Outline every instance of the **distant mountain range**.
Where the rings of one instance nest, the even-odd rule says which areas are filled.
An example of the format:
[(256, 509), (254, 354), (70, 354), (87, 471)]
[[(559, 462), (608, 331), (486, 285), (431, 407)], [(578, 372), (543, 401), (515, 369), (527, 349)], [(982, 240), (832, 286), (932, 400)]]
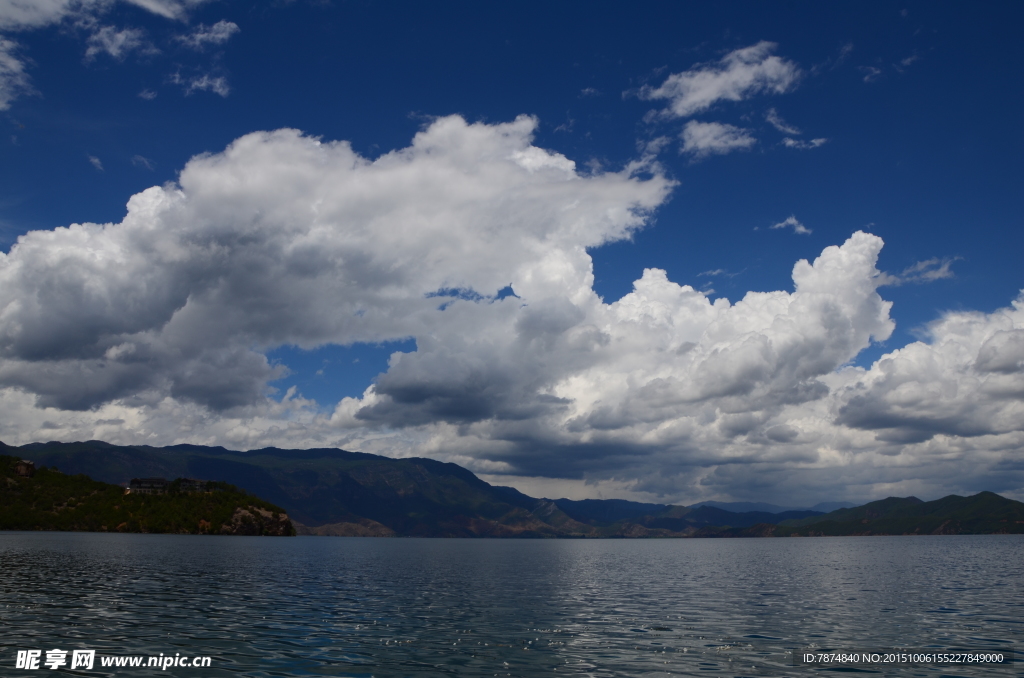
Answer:
[(219, 447), (180, 445), (166, 447), (118, 446), (98, 441), (70, 443), (36, 443), (14, 448), (0, 443), (0, 452), (59, 469), (67, 475), (82, 474), (107, 483), (124, 484), (134, 477), (187, 477), (228, 482), (286, 510), (300, 534), (351, 536), (515, 537), (728, 537), (839, 534), (1024, 533), (1024, 504), (987, 492), (967, 498), (951, 496), (936, 502), (893, 498), (854, 508), (849, 506), (829, 513), (770, 505), (707, 502), (689, 507), (611, 500), (536, 499), (508, 487), (492, 486), (458, 465), (422, 458), (396, 459), (335, 449), (288, 450), (275, 448), (238, 452)]
[(705, 501), (690, 505), (693, 509), (702, 506), (709, 506), (733, 512), (756, 512), (779, 513), (791, 511), (803, 511), (807, 510), (824, 513), (843, 508), (850, 508), (856, 505), (851, 502), (822, 502), (810, 507), (785, 507), (763, 502), (729, 502)]

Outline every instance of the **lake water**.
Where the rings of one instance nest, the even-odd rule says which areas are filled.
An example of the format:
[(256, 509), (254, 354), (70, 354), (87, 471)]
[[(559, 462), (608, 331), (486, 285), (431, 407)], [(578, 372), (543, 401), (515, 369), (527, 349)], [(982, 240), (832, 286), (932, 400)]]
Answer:
[[(1020, 648), (1024, 638), (1024, 539), (1020, 536), (964, 536), (713, 540), (503, 540), (215, 537), (201, 536), (0, 532), (0, 567), (3, 595), (0, 607), (0, 675), (164, 676), (665, 676), (670, 675), (813, 676), (821, 669), (793, 665), (789, 651), (805, 648), (866, 649)], [(93, 649), (98, 655), (210, 655), (210, 668), (102, 668), (29, 671), (15, 669), (16, 650)], [(888, 676), (1021, 675), (1015, 667), (922, 666), (858, 667)]]

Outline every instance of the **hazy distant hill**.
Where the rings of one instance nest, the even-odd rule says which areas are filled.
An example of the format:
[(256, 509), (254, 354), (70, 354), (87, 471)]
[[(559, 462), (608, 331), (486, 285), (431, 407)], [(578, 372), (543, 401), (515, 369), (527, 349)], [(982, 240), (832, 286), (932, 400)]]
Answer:
[(557, 499), (552, 502), (569, 517), (581, 523), (600, 528), (619, 526), (622, 531), (628, 530), (627, 526), (687, 536), (707, 526), (747, 527), (762, 523), (777, 523), (789, 519), (799, 519), (822, 515), (818, 512), (801, 510), (777, 513), (765, 512), (732, 512), (710, 506), (689, 507), (632, 502), (623, 500), (579, 500)]
[(704, 506), (708, 506), (738, 513), (743, 512), (764, 512), (776, 514), (785, 512), (810, 510), (823, 513), (856, 506), (850, 502), (822, 502), (810, 507), (786, 507), (760, 502), (729, 502), (705, 501), (690, 505), (691, 508), (698, 508)]
[(219, 447), (180, 445), (161, 448), (145, 446), (116, 446), (97, 441), (73, 443), (37, 443), (16, 448), (0, 445), (0, 453), (16, 455), (73, 474), (82, 472), (100, 481), (119, 484), (141, 476), (184, 477), (225, 481), (285, 508), (302, 534), (393, 536), (608, 537), (761, 536), (811, 534), (880, 534), (1020, 531), (1016, 512), (1024, 505), (989, 493), (973, 510), (960, 507), (955, 500), (977, 499), (954, 497), (938, 500), (956, 509), (955, 516), (941, 511), (921, 512), (918, 499), (892, 499), (824, 514), (813, 511), (730, 511), (710, 505), (690, 507), (611, 500), (534, 499), (512, 488), (490, 485), (459, 465), (421, 458), (396, 459), (335, 449), (289, 450), (271, 448), (239, 453)]

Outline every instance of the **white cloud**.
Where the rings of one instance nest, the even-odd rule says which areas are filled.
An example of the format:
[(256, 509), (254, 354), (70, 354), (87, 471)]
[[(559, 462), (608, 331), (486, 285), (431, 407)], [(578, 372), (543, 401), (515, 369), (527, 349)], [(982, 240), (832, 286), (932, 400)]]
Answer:
[[(424, 455), (458, 462), (484, 473), (518, 476), (523, 487), (545, 487), (540, 478), (566, 479), (577, 497), (589, 491), (676, 501), (728, 498), (813, 502), (826, 496), (859, 501), (908, 492), (928, 496), (987, 488), (1012, 494), (1024, 488), (1024, 298), (996, 314), (951, 313), (932, 326), (930, 338), (884, 356), (869, 369), (848, 366), (863, 348), (889, 337), (894, 325), (878, 289), (888, 278), (875, 267), (882, 240), (864, 232), (795, 265), (790, 291), (750, 292), (734, 303), (672, 281), (659, 269), (647, 269), (630, 294), (609, 305), (596, 296), (589, 248), (630, 236), (666, 200), (673, 184), (649, 161), (609, 173), (579, 174), (569, 158), (531, 145), (536, 122), (527, 116), (502, 125), (473, 124), (453, 116), (431, 122), (409, 146), (368, 161), (342, 142), (324, 142), (287, 130), (247, 135), (220, 153), (193, 158), (177, 183), (133, 195), (124, 221), (27, 233), (0, 260), (0, 435), (7, 443), (98, 438), (125, 443), (204, 443), (240, 448), (333, 445), (396, 456)], [(280, 402), (266, 397), (268, 383), (281, 371), (264, 358), (273, 347), (375, 342), (415, 338), (416, 351), (392, 354), (388, 370), (358, 398), (345, 398), (327, 415), (292, 389)], [(518, 297), (494, 298), (511, 281)], [(927, 264), (907, 276), (942, 270), (942, 264)]]
[[(89, 32), (86, 59), (91, 59), (104, 52), (116, 59), (121, 59), (131, 51), (138, 50), (147, 53), (157, 53), (156, 48), (144, 40), (142, 30), (127, 28), (119, 31), (113, 27), (99, 25), (99, 18), (115, 4), (116, 0), (0, 0), (0, 32), (6, 33), (32, 30), (55, 24), (70, 23)], [(33, 91), (26, 67), (26, 61), (17, 55), (18, 45), (8, 36), (0, 34), (0, 111), (7, 110), (15, 99)], [(191, 8), (202, 4), (208, 0), (125, 0), (123, 1), (172, 20), (185, 20)]]
[(875, 81), (881, 77), (882, 71), (878, 68), (871, 66), (861, 66), (859, 69), (863, 74), (863, 81), (866, 83), (870, 83)]
[(0, 3), (0, 30), (22, 30), (42, 27), (62, 20), (66, 17), (75, 13), (100, 6), (100, 0), (89, 1), (67, 0), (6, 0)]
[[(62, 22), (67, 19), (91, 21), (115, 4), (117, 0), (3, 0), (0, 4), (0, 30), (30, 30)], [(168, 19), (179, 20), (186, 18), (190, 9), (209, 0), (124, 0), (127, 4), (131, 4)]]
[(230, 87), (225, 76), (217, 76), (210, 74), (204, 74), (188, 78), (184, 78), (178, 73), (174, 73), (170, 78), (170, 82), (183, 86), (186, 96), (198, 91), (211, 91), (223, 97), (227, 97), (230, 92)]
[(828, 138), (817, 138), (810, 140), (800, 140), (787, 137), (783, 139), (782, 144), (789, 148), (799, 149), (803, 150), (816, 148), (828, 142)]
[(187, 16), (189, 10), (194, 7), (203, 4), (210, 0), (124, 0), (127, 2), (149, 11), (165, 18), (175, 20), (184, 20)]
[(793, 215), (791, 215), (784, 220), (774, 224), (769, 228), (774, 229), (793, 228), (794, 233), (799, 234), (810, 234), (813, 232), (808, 228)]
[(142, 167), (148, 170), (152, 171), (155, 166), (153, 161), (141, 155), (134, 155), (131, 160), (132, 164), (137, 167)]
[[(898, 445), (938, 440), (937, 445), (966, 447), (972, 438), (983, 438), (982, 444), (998, 444), (998, 439), (1019, 441), (1024, 422), (1024, 297), (1023, 293), (1010, 307), (988, 314), (969, 312), (951, 312), (929, 326), (927, 342), (916, 342), (883, 357), (837, 393), (836, 405), (837, 419), (842, 424), (872, 432), (879, 441), (896, 446), (891, 452), (899, 453)], [(1004, 461), (1021, 463), (1018, 455)]]
[[(254, 347), (378, 341), (415, 335), (423, 324), (445, 323), (461, 313), (458, 302), (441, 315), (430, 293), (447, 288), (472, 289), (491, 295), (514, 279), (517, 291), (545, 299), (544, 286), (574, 284), (579, 294), (590, 294), (589, 258), (582, 248), (626, 236), (665, 196), (670, 183), (658, 174), (647, 182), (631, 178), (629, 172), (580, 177), (568, 159), (529, 145), (535, 121), (525, 117), (502, 126), (468, 125), (458, 118), (442, 118), (416, 137), (413, 146), (369, 162), (354, 154), (346, 143), (324, 144), (289, 130), (243, 137), (222, 154), (194, 159), (180, 175), (181, 189), (153, 188), (132, 198), (126, 220), (115, 226), (80, 225), (22, 236), (0, 265), (6, 295), (0, 305), (0, 353), (6, 356), (5, 380), (64, 408), (92, 407), (115, 398), (160, 398), (168, 395), (221, 408), (258, 402), (274, 369)], [(519, 301), (511, 298), (487, 307), (509, 313)]]
[(201, 76), (192, 78), (188, 83), (187, 89), (187, 93), (191, 93), (197, 91), (211, 91), (223, 97), (227, 97), (230, 92), (230, 88), (228, 84), (227, 79), (223, 76), (214, 76), (210, 74), (205, 74)]
[(0, 35), (0, 111), (8, 110), (12, 101), (21, 95), (32, 91), (29, 78), (26, 72), (25, 63), (17, 57), (18, 44)]
[(196, 50), (202, 50), (209, 46), (213, 46), (223, 44), (229, 40), (232, 36), (240, 31), (238, 25), (233, 22), (222, 20), (211, 26), (200, 24), (191, 34), (177, 37), (184, 45)]
[(920, 55), (915, 53), (901, 60), (896, 68), (901, 72), (903, 72), (903, 70), (921, 59)]
[(960, 257), (947, 257), (945, 258), (934, 258), (917, 262), (903, 270), (900, 274), (895, 275), (889, 274), (883, 274), (882, 280), (884, 285), (895, 286), (906, 284), (916, 284), (933, 282), (938, 280), (951, 278), (955, 275), (951, 269), (952, 263)]
[(101, 53), (105, 53), (118, 60), (122, 60), (128, 53), (138, 50), (148, 53), (154, 53), (158, 50), (145, 40), (143, 31), (135, 28), (126, 28), (120, 31), (112, 26), (102, 26), (91, 34), (88, 39), (88, 47), (85, 55), (87, 59), (91, 59)]
[(779, 131), (789, 135), (799, 135), (802, 133), (799, 129), (788, 124), (780, 117), (774, 108), (770, 108), (767, 112), (765, 117), (768, 122)]
[(706, 110), (720, 101), (740, 101), (752, 95), (766, 93), (781, 94), (793, 88), (800, 78), (800, 70), (797, 64), (772, 54), (776, 47), (774, 43), (763, 41), (754, 45), (731, 52), (716, 63), (700, 64), (686, 71), (670, 75), (658, 88), (646, 87), (639, 91), (641, 98), (653, 100), (658, 99), (669, 99), (669, 106), (662, 114), (677, 117), (686, 117)]
[(154, 99), (159, 95), (155, 91), (148, 89), (144, 89), (139, 92), (138, 96), (143, 99), (149, 101)]
[[(766, 114), (766, 120), (777, 130), (788, 135), (801, 135), (800, 129), (788, 124), (780, 117), (775, 109), (771, 107)], [(817, 138), (809, 140), (795, 139), (789, 136), (783, 139), (782, 144), (788, 148), (803, 149), (811, 149), (819, 147), (829, 140), (826, 138)]]
[(97, 157), (92, 155), (88, 155), (87, 157), (90, 163), (93, 167), (99, 171), (103, 171), (104, 169), (101, 160)]
[(812, 66), (810, 70), (811, 74), (816, 75), (828, 70), (834, 70), (845, 63), (854, 50), (854, 45), (851, 43), (846, 43), (840, 48), (838, 53), (835, 58), (828, 58), (823, 62)]
[(736, 150), (745, 150), (750, 148), (756, 143), (756, 139), (749, 135), (747, 130), (723, 123), (709, 122), (689, 121), (684, 128), (681, 136), (683, 141), (682, 152), (691, 154), (697, 158), (701, 158), (716, 154), (726, 154)]

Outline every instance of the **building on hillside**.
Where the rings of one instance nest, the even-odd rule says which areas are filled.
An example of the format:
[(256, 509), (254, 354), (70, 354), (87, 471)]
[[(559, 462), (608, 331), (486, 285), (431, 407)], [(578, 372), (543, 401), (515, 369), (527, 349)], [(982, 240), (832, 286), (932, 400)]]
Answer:
[(179, 480), (179, 488), (181, 492), (189, 493), (196, 492), (205, 492), (207, 484), (205, 481), (189, 478), (183, 478)]
[(27, 477), (32, 477), (35, 472), (35, 467), (34, 462), (26, 460), (19, 460), (14, 465), (14, 471), (18, 476)]
[(167, 492), (169, 481), (163, 478), (133, 478), (130, 482), (126, 494), (163, 494)]

